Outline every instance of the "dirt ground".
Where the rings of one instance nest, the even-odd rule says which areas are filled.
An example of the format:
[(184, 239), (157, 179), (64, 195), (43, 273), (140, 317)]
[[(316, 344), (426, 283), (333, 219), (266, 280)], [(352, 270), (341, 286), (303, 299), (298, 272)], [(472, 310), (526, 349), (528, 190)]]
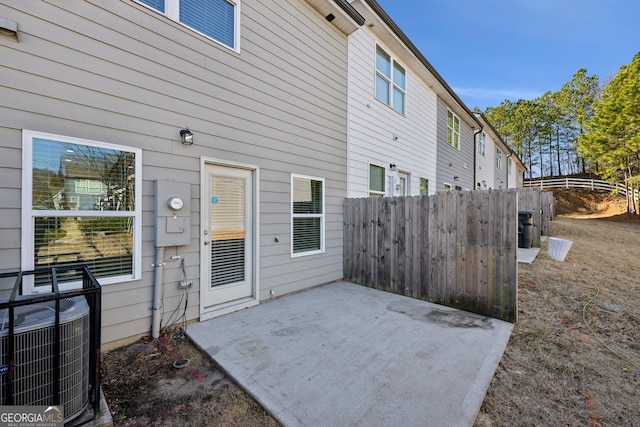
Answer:
[(640, 259), (638, 252), (640, 237), (640, 220), (627, 221), (625, 198), (598, 197), (585, 191), (583, 195), (559, 195), (558, 212), (564, 214), (552, 222), (549, 235), (573, 240), (573, 244), (564, 262), (551, 261), (547, 256), (547, 244), (543, 243), (542, 250), (532, 265), (519, 265), (518, 320), (474, 426), (640, 426)]
[[(573, 244), (564, 262), (548, 260), (546, 242), (534, 263), (519, 266), (518, 320), (474, 426), (640, 426), (640, 258), (637, 254), (640, 240), (640, 220), (627, 221), (625, 199), (585, 192), (565, 192), (558, 192), (558, 218), (551, 223), (550, 235), (572, 240)], [(116, 426), (278, 426), (277, 422), (176, 329), (166, 333), (158, 340), (140, 340), (128, 346), (102, 354), (102, 386)], [(188, 357), (190, 364), (182, 369), (173, 368), (173, 362)]]
[[(116, 426), (142, 427), (147, 426), (258, 426), (280, 426), (267, 412), (231, 380), (203, 353), (198, 349), (177, 328), (163, 333), (157, 340), (142, 339), (132, 344), (102, 355), (102, 388)], [(174, 362), (188, 359), (190, 364), (181, 368), (174, 367)]]

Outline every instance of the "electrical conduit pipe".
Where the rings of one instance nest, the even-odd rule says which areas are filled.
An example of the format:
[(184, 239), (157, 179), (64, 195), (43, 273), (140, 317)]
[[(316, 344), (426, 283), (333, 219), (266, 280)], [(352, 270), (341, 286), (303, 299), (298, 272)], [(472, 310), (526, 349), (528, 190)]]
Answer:
[(160, 313), (162, 301), (163, 272), (164, 262), (163, 263), (164, 255), (164, 247), (156, 247), (156, 253), (154, 267), (155, 268), (154, 273), (153, 299), (152, 312), (152, 338), (155, 339), (159, 338), (160, 334), (161, 313)]

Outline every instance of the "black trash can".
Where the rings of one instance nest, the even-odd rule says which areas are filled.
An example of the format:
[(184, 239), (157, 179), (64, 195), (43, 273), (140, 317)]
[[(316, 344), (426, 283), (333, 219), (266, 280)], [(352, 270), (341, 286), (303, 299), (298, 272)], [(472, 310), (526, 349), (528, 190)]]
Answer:
[(528, 211), (518, 211), (518, 248), (532, 248), (533, 228), (533, 213)]

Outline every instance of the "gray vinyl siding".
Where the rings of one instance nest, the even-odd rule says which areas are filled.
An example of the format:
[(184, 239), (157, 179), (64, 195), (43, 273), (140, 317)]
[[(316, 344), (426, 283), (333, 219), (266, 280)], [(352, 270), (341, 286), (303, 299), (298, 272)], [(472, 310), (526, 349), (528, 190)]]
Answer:
[[(496, 147), (494, 147), (493, 153), (493, 157), (495, 173), (494, 188), (497, 189), (504, 189), (508, 188), (508, 172), (507, 165), (509, 152), (502, 148)], [(502, 166), (500, 170), (496, 166), (497, 149), (499, 148), (502, 153)]]
[[(454, 148), (447, 143), (447, 130), (448, 124), (447, 117), (448, 107), (441, 98), (438, 98), (437, 117), (437, 191), (443, 191), (445, 182), (453, 187), (459, 186), (464, 190), (470, 190), (475, 188), (474, 179), (474, 165), (473, 158), (475, 149), (473, 131), (470, 126), (466, 123), (463, 116), (451, 109), (460, 119), (460, 140), (459, 149)], [(457, 176), (457, 181), (453, 178)]]
[[(260, 168), (260, 299), (267, 298), (272, 288), (278, 295), (342, 278), (342, 202), (346, 194), (346, 132), (347, 38), (302, 0), (257, 0), (242, 2), (239, 54), (131, 0), (67, 2), (10, 0), (0, 3), (0, 16), (19, 23), (20, 42), (0, 37), (0, 56), (4, 59), (0, 83), (0, 159), (2, 192), (0, 234), (9, 238), (0, 240), (0, 271), (20, 268), (21, 153), (23, 129), (105, 142), (142, 149), (143, 170), (142, 227), (142, 280), (106, 285), (103, 289), (103, 343), (147, 333), (150, 329), (154, 255), (155, 219), (154, 180), (173, 180), (191, 183), (191, 244), (177, 248), (185, 260), (188, 278), (194, 282), (189, 295), (188, 320), (199, 316), (200, 187), (200, 159), (204, 157), (255, 165)], [(290, 255), (290, 173), (321, 177), (326, 180), (326, 253), (291, 259)], [(178, 262), (168, 262), (164, 272), (166, 317), (180, 302), (176, 284), (181, 274)], [(177, 132), (187, 125), (195, 133), (194, 146), (182, 146)]]

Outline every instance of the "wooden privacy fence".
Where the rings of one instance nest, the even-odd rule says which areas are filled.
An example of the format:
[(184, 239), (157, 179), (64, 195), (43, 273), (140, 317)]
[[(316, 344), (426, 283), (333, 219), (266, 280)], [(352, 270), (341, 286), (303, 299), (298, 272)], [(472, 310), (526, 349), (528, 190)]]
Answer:
[(549, 229), (550, 223), (554, 215), (555, 207), (555, 200), (552, 191), (542, 191), (538, 188), (518, 188), (518, 211), (531, 211), (534, 225), (532, 233), (532, 247), (541, 247), (541, 235), (549, 236)]
[(443, 193), (437, 195), (412, 197), (345, 199), (344, 207), (344, 278), (351, 282), (493, 317), (515, 323), (517, 312), (517, 210), (518, 196), (516, 190), (492, 190)]

